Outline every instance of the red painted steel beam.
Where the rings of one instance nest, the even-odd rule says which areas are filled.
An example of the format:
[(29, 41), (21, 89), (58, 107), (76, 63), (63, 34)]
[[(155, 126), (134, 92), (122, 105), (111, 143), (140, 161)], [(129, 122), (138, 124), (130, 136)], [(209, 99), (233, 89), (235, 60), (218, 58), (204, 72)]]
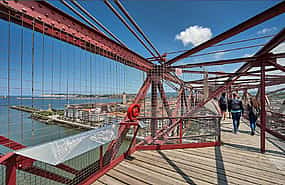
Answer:
[[(222, 72), (214, 71), (208, 71), (208, 74), (220, 76), (222, 76), (227, 77), (224, 75), (231, 76), (235, 74), (235, 73)], [(240, 74), (243, 76), (253, 76), (258, 77), (261, 75), (257, 74), (254, 73), (260, 73), (260, 70), (256, 70), (256, 71), (247, 72), (243, 73)], [(187, 73), (200, 74), (204, 74), (204, 71), (200, 71), (188, 70), (182, 70), (183, 73)], [(266, 75), (269, 77), (278, 77), (282, 78), (285, 77), (284, 75)], [(266, 73), (268, 71), (272, 71), (276, 69), (266, 69)], [(176, 70), (171, 70), (174, 71)]]
[(194, 143), (178, 144), (174, 144), (156, 145), (140, 145), (136, 146), (136, 150), (166, 150), (177, 149), (194, 148), (211, 147), (216, 146), (220, 146), (220, 143), (218, 142), (209, 142), (205, 143)]
[(285, 58), (285, 53), (281, 53), (277, 54), (274, 54), (264, 57), (255, 56), (251, 57), (240, 58), (234, 59), (221, 60), (208, 62), (199, 63), (191, 64), (180, 65), (176, 66), (171, 66), (167, 68), (190, 68), (206, 66), (221, 65), (237, 63), (244, 62), (259, 62), (256, 60), (265, 59), (265, 58), (268, 59)]
[(10, 138), (3, 137), (5, 136), (0, 136), (0, 145), (4, 146), (5, 147), (9, 148), (13, 150), (18, 150), (24, 148), (25, 148), (27, 147), (19, 143), (9, 139)]
[(148, 75), (140, 89), (137, 94), (133, 102), (133, 104), (138, 104), (140, 101), (141, 100), (144, 98), (145, 98), (146, 95), (149, 88), (151, 84), (151, 79), (149, 75)]
[(261, 127), (260, 141), (260, 145), (261, 153), (265, 153), (265, 137), (266, 119), (266, 107), (265, 98), (266, 100), (265, 94), (266, 94), (265, 90), (266, 86), (265, 81), (265, 61), (262, 61), (261, 68), (261, 85), (260, 83), (261, 88), (260, 90), (261, 94), (260, 98), (261, 106), (261, 113), (260, 117)]
[(158, 84), (158, 88), (163, 104), (168, 116), (170, 117), (172, 116), (169, 105), (166, 94), (165, 93), (163, 86), (163, 85), (159, 80)]
[[(232, 91), (238, 90), (253, 89), (260, 88), (260, 84), (253, 85), (249, 85), (243, 84), (241, 87), (240, 85), (236, 87), (233, 86), (232, 89)], [(283, 84), (284, 84), (284, 81), (279, 81), (277, 82), (272, 82), (266, 83), (266, 85), (267, 87), (272, 86)]]
[(180, 85), (184, 83), (184, 81), (179, 78), (175, 75), (171, 74), (170, 72), (166, 72), (166, 71), (165, 69), (162, 75), (164, 76), (162, 78), (166, 80), (168, 80), (175, 83)]
[[(5, 172), (6, 171), (5, 175), (6, 185), (16, 185), (17, 179), (16, 181), (17, 177), (17, 175), (16, 171), (17, 173), (16, 162), (16, 155), (12, 155), (14, 156), (11, 156), (8, 160), (6, 164), (6, 168)], [(3, 172), (2, 173), (3, 175)]]
[[(156, 117), (157, 113), (158, 101), (157, 93), (158, 79), (157, 75), (150, 77), (152, 78), (151, 91), (151, 113), (152, 117)], [(156, 133), (157, 125), (157, 120), (155, 119), (151, 119), (151, 136), (154, 137)]]
[[(283, 28), (279, 33), (274, 36), (276, 37), (274, 37), (262, 48), (253, 56), (257, 57), (256, 56), (268, 55), (268, 54), (271, 50), (277, 46), (285, 40), (285, 28)], [(240, 73), (246, 72), (252, 67), (251, 63), (246, 63), (240, 67), (235, 73), (239, 74)], [(231, 76), (228, 80), (230, 81), (234, 78), (232, 77)]]
[[(237, 43), (246, 42), (254, 40), (262, 39), (270, 37), (272, 37), (275, 35), (267, 35), (259, 37), (258, 37), (247, 39), (240, 40), (236, 41), (229, 42), (220, 44), (217, 44), (209, 47), (213, 47), (226, 45), (235, 44)], [(184, 49), (186, 50), (182, 50), (170, 52), (165, 52), (165, 54), (173, 54), (183, 52), (189, 51), (189, 49)]]
[(229, 38), (246, 30), (261, 23), (281, 14), (285, 12), (285, 3), (284, 1), (280, 3), (279, 3), (271, 8), (249, 19), (238, 25), (219, 35), (210, 40), (205, 42), (194, 48), (180, 55), (175, 57), (167, 62), (166, 61), (166, 65), (170, 65), (180, 60), (189, 56), (202, 50), (218, 43)]
[[(134, 98), (133, 104), (139, 104), (141, 99), (142, 100), (145, 97), (149, 88), (151, 84), (151, 77), (148, 75), (143, 84), (136, 95), (135, 100)], [(116, 155), (118, 151), (115, 149), (118, 149), (121, 144), (120, 142), (119, 142), (121, 138), (119, 138), (111, 142), (108, 146), (107, 152), (108, 151), (113, 151), (113, 155), (112, 159)], [(128, 130), (127, 126), (125, 125), (120, 125), (118, 133), (118, 136), (124, 136)], [(124, 118), (127, 119), (127, 117)]]
[(89, 51), (106, 57), (137, 69), (144, 71), (148, 71), (153, 68), (154, 65), (138, 54), (114, 41), (98, 31), (84, 24), (76, 19), (53, 6), (45, 1), (0, 1), (0, 19), (8, 20), (10, 14), (10, 19), (15, 23), (21, 25), (23, 21), (25, 27), (32, 29), (34, 24), (35, 31), (37, 31), (84, 49)]
[(268, 92), (267, 95), (273, 94), (281, 91), (285, 91), (285, 88), (279, 88), (281, 89), (276, 89), (278, 90)]
[(275, 62), (269, 61), (267, 62), (269, 63), (277, 69), (281, 71), (285, 72), (285, 67)]

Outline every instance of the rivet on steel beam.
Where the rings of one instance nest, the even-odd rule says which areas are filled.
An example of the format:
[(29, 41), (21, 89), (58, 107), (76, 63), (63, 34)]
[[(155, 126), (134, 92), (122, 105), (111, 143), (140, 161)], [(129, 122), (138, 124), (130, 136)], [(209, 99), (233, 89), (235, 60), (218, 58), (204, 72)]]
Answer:
[(34, 10), (34, 6), (32, 6), (31, 9)]
[(41, 16), (38, 16), (38, 19), (41, 20), (42, 20)]
[(39, 8), (42, 8), (42, 5), (40, 3), (38, 4)]
[(47, 13), (44, 15), (47, 17), (50, 15)]
[(56, 21), (59, 23), (61, 23), (61, 20), (59, 19)]
[(26, 12), (28, 11), (24, 8), (22, 8), (23, 13), (24, 12)]
[(69, 28), (72, 26), (69, 24), (68, 27)]
[(53, 20), (51, 23), (51, 25), (53, 25), (54, 27), (55, 24)]

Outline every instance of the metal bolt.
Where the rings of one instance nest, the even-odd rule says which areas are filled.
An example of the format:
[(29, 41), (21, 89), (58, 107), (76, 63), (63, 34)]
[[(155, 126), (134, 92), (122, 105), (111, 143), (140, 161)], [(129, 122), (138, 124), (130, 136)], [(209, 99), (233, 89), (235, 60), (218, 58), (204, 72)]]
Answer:
[(26, 12), (28, 11), (24, 8), (22, 8), (23, 13), (24, 12)]

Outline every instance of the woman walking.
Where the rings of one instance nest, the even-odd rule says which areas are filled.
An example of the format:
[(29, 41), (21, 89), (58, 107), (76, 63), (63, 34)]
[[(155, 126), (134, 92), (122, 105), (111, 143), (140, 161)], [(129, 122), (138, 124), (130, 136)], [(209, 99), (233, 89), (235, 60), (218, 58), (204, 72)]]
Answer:
[(240, 101), (238, 95), (235, 93), (233, 93), (233, 99), (230, 100), (229, 105), (229, 110), (231, 110), (232, 117), (233, 123), (233, 133), (237, 134), (236, 133), (238, 132), (239, 128), (241, 115), (242, 115), (244, 111), (242, 101)]
[(251, 135), (254, 135), (255, 133), (256, 123), (260, 110), (259, 105), (257, 101), (253, 96), (252, 98), (251, 96), (250, 101), (247, 108), (248, 109), (248, 113), (250, 124), (251, 131)]
[(219, 107), (220, 107), (223, 120), (227, 119), (226, 118), (227, 103), (226, 94), (226, 93), (222, 93), (222, 94), (219, 100)]

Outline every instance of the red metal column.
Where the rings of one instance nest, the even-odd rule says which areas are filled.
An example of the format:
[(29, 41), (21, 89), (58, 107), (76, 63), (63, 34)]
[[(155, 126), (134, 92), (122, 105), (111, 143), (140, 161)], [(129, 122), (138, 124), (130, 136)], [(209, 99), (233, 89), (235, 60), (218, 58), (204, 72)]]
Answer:
[(156, 80), (157, 76), (152, 76), (153, 79), (152, 80), (151, 97), (151, 115), (153, 119), (151, 119), (151, 136), (154, 137), (156, 133), (157, 124), (157, 120), (155, 119), (157, 116), (157, 82)]
[(100, 157), (99, 161), (100, 169), (103, 167), (103, 145), (101, 145), (100, 148), (100, 155), (99, 153)]
[(16, 155), (14, 155), (7, 161), (6, 170), (6, 185), (16, 185)]
[(183, 132), (182, 134), (183, 130), (182, 125), (183, 125), (183, 121), (181, 118), (180, 123), (179, 125), (180, 127), (179, 131), (180, 129), (179, 134), (179, 138), (180, 144), (182, 144), (182, 140)]
[(160, 93), (160, 94), (163, 104), (168, 116), (170, 117), (172, 116), (171, 113), (169, 105), (166, 94), (165, 93), (162, 82), (160, 80), (158, 83), (158, 89)]
[(261, 112), (261, 116), (260, 120), (261, 122), (261, 130), (260, 145), (261, 153), (265, 153), (265, 138), (266, 120), (266, 114), (265, 93), (265, 63), (266, 62), (262, 61), (261, 66), (261, 85), (260, 92)]

